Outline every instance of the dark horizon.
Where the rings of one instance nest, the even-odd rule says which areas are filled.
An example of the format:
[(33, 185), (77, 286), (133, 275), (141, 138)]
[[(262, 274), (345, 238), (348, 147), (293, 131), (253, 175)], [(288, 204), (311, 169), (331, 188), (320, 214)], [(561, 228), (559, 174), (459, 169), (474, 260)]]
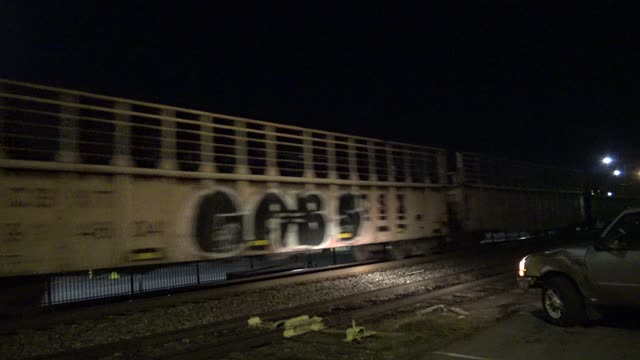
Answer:
[(514, 159), (577, 168), (590, 168), (605, 153), (632, 162), (638, 154), (633, 145), (636, 128), (638, 87), (634, 84), (638, 51), (633, 39), (638, 32), (631, 10), (615, 5), (593, 5), (576, 8), (545, 5), (448, 4), (410, 7), (374, 5), (360, 6), (326, 2), (291, 6), (279, 2), (260, 7), (258, 3), (219, 3), (209, 8), (163, 7), (141, 8), (76, 4), (63, 6), (44, 2), (5, 3), (0, 19), (1, 77), (5, 78), (299, 126), (457, 150), (485, 153)]

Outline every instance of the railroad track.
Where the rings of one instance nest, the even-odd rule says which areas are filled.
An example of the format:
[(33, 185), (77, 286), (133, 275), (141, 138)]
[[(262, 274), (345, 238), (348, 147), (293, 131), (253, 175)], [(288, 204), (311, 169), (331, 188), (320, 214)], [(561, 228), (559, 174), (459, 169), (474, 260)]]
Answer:
[[(397, 309), (416, 304), (471, 288), (478, 287), (512, 275), (511, 270), (481, 279), (445, 287), (424, 293), (406, 296), (390, 301), (381, 302), (377, 304), (369, 304), (368, 306), (334, 312), (333, 310), (328, 313), (322, 313), (324, 324), (330, 328), (342, 329), (349, 328), (354, 320), (360, 324), (364, 320), (371, 320), (377, 317), (382, 316)], [(162, 358), (178, 360), (187, 359), (205, 359), (216, 358), (236, 352), (242, 352), (248, 349), (272, 344), (283, 340), (283, 329), (277, 328), (258, 334), (254, 334), (250, 336), (230, 338), (229, 340), (218, 343), (196, 346), (190, 349), (163, 354)]]
[[(183, 359), (222, 357), (227, 354), (271, 343), (282, 339), (282, 329), (250, 329), (246, 318), (238, 320), (216, 323), (173, 332), (126, 340), (120, 342), (95, 346), (41, 358), (54, 359), (102, 358), (108, 357), (121, 358), (151, 358), (155, 357)], [(263, 314), (257, 314), (263, 322), (273, 322), (305, 314), (322, 316), (328, 326), (341, 328), (348, 327), (352, 320), (359, 320), (388, 312), (392, 309), (416, 303), (451, 292), (493, 281), (496, 276), (504, 276), (507, 272), (512, 275), (513, 269), (494, 265), (460, 271), (425, 280), (379, 289), (335, 299)], [(159, 348), (168, 344), (174, 344), (182, 349), (174, 351), (162, 350), (158, 353)]]
[[(113, 357), (118, 358), (154, 356), (147, 354), (149, 349), (161, 349), (166, 344), (176, 344), (187, 352), (202, 345), (207, 353), (213, 351), (222, 353), (231, 352), (238, 347), (245, 349), (253, 342), (261, 343), (260, 337), (253, 338), (264, 333), (263, 329), (257, 332), (247, 327), (247, 310), (241, 318), (213, 321), (206, 325), (192, 327), (174, 331), (158, 331), (153, 335), (143, 336), (133, 334), (130, 338), (100, 345), (87, 345), (74, 350), (39, 356), (36, 358), (106, 358)], [(514, 271), (515, 258), (525, 253), (545, 246), (549, 246), (549, 242), (530, 242), (526, 244), (514, 245), (515, 249), (508, 249), (512, 246), (490, 247), (472, 254), (449, 253), (421, 258), (385, 263), (371, 264), (354, 268), (346, 268), (287, 278), (280, 277), (272, 280), (232, 286), (218, 289), (214, 292), (201, 292), (187, 295), (183, 298), (176, 296), (153, 299), (141, 308), (169, 306), (192, 302), (198, 303), (197, 299), (206, 300), (241, 294), (245, 291), (255, 291), (285, 284), (290, 286), (329, 280), (333, 278), (348, 278), (356, 274), (363, 274), (406, 266), (433, 263), (436, 269), (442, 263), (452, 260), (466, 264), (465, 259), (483, 257), (482, 252), (494, 254), (501, 248), (507, 249), (500, 257), (502, 264), (509, 264), (508, 270)], [(318, 315), (333, 318), (340, 312), (347, 312), (355, 309), (368, 308), (396, 297), (393, 293), (402, 293), (401, 298), (434, 291), (445, 283), (451, 284), (457, 281), (450, 281), (457, 276), (461, 282), (469, 280), (469, 273), (476, 272), (484, 273), (496, 270), (491, 267), (482, 269), (474, 268), (447, 274), (421, 281), (365, 292), (328, 301), (260, 314), (264, 321), (271, 321), (289, 318), (302, 314)], [(89, 317), (78, 317), (83, 320), (100, 318), (106, 314), (87, 308)], [(134, 302), (122, 305), (129, 313), (139, 311)], [(174, 353), (164, 350), (159, 356), (166, 357)], [(61, 346), (55, 346), (61, 349), (69, 349), (68, 342)], [(107, 313), (119, 313), (112, 310), (113, 304), (107, 308)], [(238, 338), (242, 339), (240, 345), (235, 345)], [(221, 347), (217, 350), (206, 349), (212, 347)], [(348, 315), (357, 319), (357, 314)], [(174, 356), (181, 356), (179, 350)], [(512, 258), (507, 260), (504, 255)], [(153, 331), (153, 326), (148, 329)]]
[(157, 296), (137, 299), (133, 301), (122, 301), (89, 306), (79, 304), (72, 306), (55, 309), (17, 319), (6, 319), (0, 326), (0, 333), (11, 333), (21, 329), (42, 329), (62, 323), (69, 323), (75, 321), (98, 319), (105, 316), (120, 315), (137, 312), (142, 312), (153, 308), (171, 306), (182, 303), (196, 302), (214, 299), (245, 291), (254, 291), (273, 287), (285, 283), (289, 285), (295, 285), (320, 279), (329, 279), (338, 277), (347, 276), (429, 263), (442, 260), (457, 255), (453, 253), (445, 256), (441, 254), (394, 261), (364, 261), (355, 263), (318, 268), (314, 268), (297, 271), (287, 271), (234, 280), (204, 288), (197, 291), (178, 292), (169, 296)]
[[(293, 285), (316, 280), (385, 270), (407, 266), (416, 265), (454, 258), (461, 255), (461, 251), (454, 251), (440, 254), (434, 254), (417, 258), (392, 261), (369, 261), (318, 268), (304, 269), (296, 271), (287, 271), (234, 280), (214, 285), (194, 291), (179, 291), (158, 296), (152, 296), (139, 298), (132, 301), (122, 301), (101, 303), (97, 305), (78, 304), (57, 308), (53, 308), (39, 314), (27, 314), (21, 317), (10, 319), (2, 319), (0, 326), (0, 334), (7, 333), (13, 333), (20, 329), (43, 329), (54, 325), (76, 321), (96, 319), (107, 316), (118, 315), (124, 315), (135, 312), (141, 312), (158, 307), (173, 306), (180, 303), (198, 302), (222, 297), (247, 290), (253, 291), (271, 287), (284, 283)], [(494, 245), (461, 249), (472, 252), (490, 252), (495, 250)], [(522, 245), (516, 242), (498, 244), (498, 246), (510, 246), (517, 247)], [(541, 241), (543, 243), (524, 245), (533, 249), (549, 241)]]

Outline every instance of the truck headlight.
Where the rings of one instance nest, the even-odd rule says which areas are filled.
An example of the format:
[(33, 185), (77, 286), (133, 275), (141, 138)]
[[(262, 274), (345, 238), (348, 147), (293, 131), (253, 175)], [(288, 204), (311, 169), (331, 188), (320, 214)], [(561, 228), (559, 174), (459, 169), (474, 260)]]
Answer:
[(519, 263), (519, 272), (518, 272), (521, 277), (525, 276), (526, 270), (526, 257), (524, 257)]

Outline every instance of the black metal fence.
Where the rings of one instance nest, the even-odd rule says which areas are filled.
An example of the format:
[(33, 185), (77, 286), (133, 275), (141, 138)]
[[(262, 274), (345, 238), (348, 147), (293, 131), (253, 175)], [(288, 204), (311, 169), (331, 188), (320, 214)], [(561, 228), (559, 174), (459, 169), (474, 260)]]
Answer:
[(315, 253), (298, 253), (281, 260), (260, 256), (226, 259), (169, 265), (160, 267), (105, 271), (90, 271), (50, 275), (47, 280), (47, 288), (41, 302), (41, 306), (48, 306), (80, 302), (132, 297), (181, 289), (192, 289), (220, 284), (228, 280), (287, 270), (315, 268), (351, 263), (355, 261), (349, 247), (330, 249)]

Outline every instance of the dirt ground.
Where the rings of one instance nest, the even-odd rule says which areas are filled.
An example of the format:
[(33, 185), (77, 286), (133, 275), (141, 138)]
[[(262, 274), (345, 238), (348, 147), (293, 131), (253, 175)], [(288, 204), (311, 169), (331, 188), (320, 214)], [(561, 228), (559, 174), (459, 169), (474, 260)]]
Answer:
[(425, 303), (401, 309), (376, 319), (367, 319), (355, 325), (365, 327), (365, 331), (373, 331), (375, 334), (355, 342), (345, 342), (346, 329), (328, 329), (282, 340), (271, 345), (232, 354), (227, 358), (232, 359), (348, 359), (352, 360), (379, 359), (416, 359), (433, 352), (457, 340), (463, 339), (516, 313), (525, 311), (532, 312), (539, 306), (539, 292), (534, 290), (524, 291), (516, 288), (515, 280), (509, 280), (435, 299)]

